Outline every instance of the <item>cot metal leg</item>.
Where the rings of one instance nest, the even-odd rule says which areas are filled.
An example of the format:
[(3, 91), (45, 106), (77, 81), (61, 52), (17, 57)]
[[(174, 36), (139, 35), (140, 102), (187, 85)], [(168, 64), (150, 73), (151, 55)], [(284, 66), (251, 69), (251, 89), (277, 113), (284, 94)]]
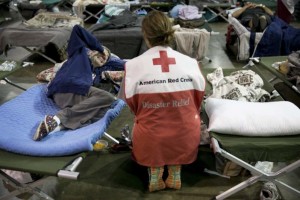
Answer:
[(22, 48), (23, 48), (28, 51), (32, 54), (37, 54), (45, 58), (49, 61), (53, 63), (54, 64), (58, 63), (57, 62), (51, 58), (42, 53), (37, 50), (33, 49), (33, 50), (27, 47), (23, 46)]
[(76, 169), (83, 160), (83, 157), (79, 157), (77, 158), (69, 165), (64, 169), (63, 170), (59, 170), (58, 175), (57, 173), (58, 177), (59, 177), (75, 180), (77, 180), (79, 176), (79, 172), (74, 171), (76, 170)]
[(120, 142), (108, 134), (109, 133), (104, 132), (104, 136), (111, 140), (117, 144), (121, 143)]
[(26, 91), (26, 89), (16, 84), (11, 81), (6, 77), (4, 77), (3, 80), (7, 83), (22, 90)]
[(99, 16), (103, 11), (105, 9), (102, 9), (95, 14), (92, 13), (87, 10), (84, 10), (84, 13), (86, 13), (90, 16), (87, 16), (84, 20), (85, 22), (91, 18), (93, 17), (94, 18), (98, 20), (99, 20), (100, 16)]
[(298, 196), (300, 197), (300, 191), (292, 187), (281, 181), (277, 180), (275, 180), (276, 185), (278, 185), (292, 192)]
[(211, 58), (210, 58), (206, 56), (204, 57), (198, 62), (203, 63), (210, 62), (208, 63), (212, 62)]
[[(214, 14), (214, 16), (213, 16), (209, 19), (207, 19), (207, 22), (209, 22), (214, 19), (218, 17), (219, 16), (225, 20), (227, 23), (228, 21), (227, 17), (223, 15), (225, 13), (226, 15), (226, 9), (222, 10), (219, 11), (221, 12), (217, 13), (213, 10), (213, 9), (206, 5), (204, 5), (203, 8), (205, 8), (209, 10), (210, 12)], [(229, 8), (233, 8), (236, 6), (230, 5), (232, 6), (228, 6), (227, 10)], [(222, 9), (224, 8), (218, 7), (221, 9)]]
[(270, 83), (276, 80), (278, 78), (275, 76), (271, 78), (268, 82), (270, 82)]
[(41, 179), (32, 183), (28, 184), (24, 184), (19, 182), (6, 174), (6, 173), (1, 170), (0, 171), (0, 179), (8, 183), (16, 189), (14, 190), (8, 194), (5, 195), (0, 197), (0, 200), (8, 200), (20, 194), (27, 193), (27, 192), (30, 193), (37, 195), (40, 199), (50, 200), (54, 200), (53, 198), (49, 196), (37, 187), (37, 186), (42, 184), (45, 180), (46, 179)]
[[(2, 181), (6, 182), (10, 185), (16, 189), (14, 190), (9, 193), (2, 196), (0, 196), (0, 200), (9, 200), (16, 196), (20, 194), (27, 193), (35, 194), (40, 198), (38, 199), (49, 200), (55, 200), (37, 187), (41, 185), (50, 177), (46, 177), (38, 180), (31, 183), (27, 183), (25, 184), (20, 182), (16, 180), (12, 177), (8, 175), (0, 169), (0, 181)], [(58, 171), (57, 175), (58, 177), (70, 179), (74, 180), (78, 179), (80, 173), (75, 171), (76, 169), (83, 160), (83, 156), (79, 156), (81, 157), (78, 157), (70, 164), (63, 169)]]
[(253, 176), (246, 180), (231, 188), (215, 197), (216, 200), (221, 200), (225, 199), (230, 196), (249, 186), (250, 186), (259, 181), (260, 177), (261, 176)]

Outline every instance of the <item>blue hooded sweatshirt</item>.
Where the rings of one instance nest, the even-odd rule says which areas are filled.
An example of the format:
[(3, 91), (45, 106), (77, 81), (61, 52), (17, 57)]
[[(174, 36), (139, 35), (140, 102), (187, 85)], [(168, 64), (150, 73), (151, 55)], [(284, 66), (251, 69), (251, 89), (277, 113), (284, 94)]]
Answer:
[(93, 83), (92, 77), (93, 67), (87, 54), (87, 48), (92, 50), (96, 50), (102, 53), (104, 52), (104, 48), (93, 35), (79, 25), (74, 25), (67, 48), (68, 58), (61, 68), (57, 73), (54, 79), (49, 83), (47, 95), (52, 98), (55, 93), (74, 93), (80, 95), (86, 95)]

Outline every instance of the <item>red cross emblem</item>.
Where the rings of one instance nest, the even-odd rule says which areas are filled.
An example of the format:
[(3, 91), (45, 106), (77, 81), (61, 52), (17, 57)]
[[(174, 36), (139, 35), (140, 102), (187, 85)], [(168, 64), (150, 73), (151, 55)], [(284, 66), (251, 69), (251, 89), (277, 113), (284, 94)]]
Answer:
[(167, 52), (165, 51), (159, 51), (160, 55), (160, 58), (153, 58), (153, 65), (161, 65), (162, 71), (163, 72), (169, 72), (169, 64), (176, 64), (175, 58), (170, 58), (167, 56)]

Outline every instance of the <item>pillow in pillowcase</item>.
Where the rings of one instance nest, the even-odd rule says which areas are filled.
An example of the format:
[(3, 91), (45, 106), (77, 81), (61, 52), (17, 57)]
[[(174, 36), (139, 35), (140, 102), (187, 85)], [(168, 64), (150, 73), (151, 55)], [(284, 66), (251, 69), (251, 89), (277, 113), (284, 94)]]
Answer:
[(287, 101), (267, 102), (249, 102), (212, 98), (207, 98), (205, 106), (205, 110), (209, 118), (209, 124), (208, 131), (226, 134), (249, 136), (279, 136), (300, 134), (300, 109), (292, 103)]

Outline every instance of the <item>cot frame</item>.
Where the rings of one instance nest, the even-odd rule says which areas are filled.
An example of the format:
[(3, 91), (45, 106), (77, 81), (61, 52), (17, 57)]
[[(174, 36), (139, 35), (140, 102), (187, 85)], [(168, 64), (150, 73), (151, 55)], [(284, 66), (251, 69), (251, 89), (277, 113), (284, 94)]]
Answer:
[(285, 183), (276, 179), (300, 167), (300, 159), (299, 159), (284, 167), (275, 172), (267, 173), (260, 170), (239, 158), (231, 154), (225, 150), (221, 148), (217, 140), (218, 139), (216, 139), (212, 137), (211, 140), (212, 145), (214, 153), (216, 154), (218, 153), (222, 156), (228, 159), (246, 169), (250, 171), (254, 175), (250, 177), (246, 180), (229, 189), (214, 197), (214, 199), (219, 200), (225, 199), (230, 196), (240, 191), (245, 188), (254, 184), (259, 181), (270, 181), (276, 184), (281, 186), (290, 191), (293, 192), (300, 197), (300, 191)]
[[(213, 14), (210, 18), (205, 20), (208, 22), (209, 22), (218, 17), (220, 17), (226, 21), (227, 23), (228, 21), (226, 11), (226, 10), (235, 8), (236, 6), (234, 2), (234, 0), (228, 0), (227, 3), (210, 3), (204, 2), (202, 3), (203, 7), (203, 9), (207, 10)], [(215, 11), (216, 8), (219, 11)]]
[[(8, 184), (14, 188), (14, 190), (9, 193), (2, 196), (0, 196), (0, 200), (8, 200), (21, 194), (28, 193), (34, 194), (38, 196), (40, 199), (53, 200), (55, 200), (53, 198), (37, 187), (41, 185), (49, 179), (49, 176), (45, 176), (45, 177), (31, 183), (21, 183), (12, 177), (10, 176), (0, 169), (0, 181), (3, 181)], [(76, 169), (83, 160), (83, 159), (86, 155), (82, 153), (63, 169), (59, 169), (56, 173), (57, 174), (51, 174), (52, 176), (56, 176), (60, 178), (65, 178), (73, 180), (77, 180), (79, 177), (80, 173), (75, 171)], [(29, 172), (33, 169), (27, 169), (23, 171), (25, 172)]]
[[(37, 187), (40, 186), (48, 180), (52, 175), (59, 178), (63, 178), (71, 180), (78, 180), (81, 173), (76, 171), (77, 167), (81, 164), (83, 160), (88, 154), (86, 151), (75, 156), (64, 168), (60, 169), (55, 169), (56, 172), (52, 174), (47, 173), (46, 175), (50, 175), (51, 176), (46, 176), (31, 183), (21, 183), (1, 170), (2, 167), (8, 169), (21, 171), (26, 172), (33, 172), (31, 167), (25, 168), (27, 169), (21, 170), (22, 166), (11, 167), (5, 166), (0, 167), (0, 181), (3, 181), (8, 184), (14, 188), (14, 190), (7, 194), (0, 196), (0, 200), (8, 200), (18, 195), (26, 193), (30, 193), (37, 196), (41, 199), (50, 200), (54, 200), (53, 198)], [(119, 141), (106, 132), (104, 131), (103, 136), (117, 144), (121, 143)], [(49, 166), (52, 162), (49, 158)], [(16, 155), (13, 153), (5, 152), (9, 154)], [(38, 157), (33, 157), (36, 158)], [(41, 172), (36, 172), (39, 173)]]
[(274, 68), (272, 67), (270, 63), (273, 63), (287, 60), (288, 56), (272, 56), (268, 57), (261, 57), (259, 58), (260, 66), (261, 66), (273, 75), (275, 76), (273, 78), (269, 80), (269, 82), (273, 82), (274, 80), (279, 79), (285, 83), (293, 89), (296, 93), (300, 94), (300, 92), (297, 87), (288, 81), (287, 82), (286, 77)]
[[(227, 159), (235, 163), (251, 172), (252, 176), (236, 185), (223, 192), (217, 195), (212, 198), (216, 200), (221, 200), (225, 199), (238, 192), (260, 181), (270, 181), (296, 194), (300, 199), (300, 191), (282, 181), (278, 180), (278, 178), (300, 167), (300, 159), (292, 161), (286, 166), (280, 169), (275, 172), (267, 173), (244, 161), (240, 158), (230, 153), (220, 146), (219, 141), (211, 134), (211, 146), (213, 150), (214, 154), (218, 154)], [(272, 95), (276, 90), (271, 85), (268, 80), (266, 80), (264, 75), (259, 68), (255, 63), (259, 62), (259, 58), (252, 58), (249, 63), (240, 69), (223, 69), (224, 72), (228, 70), (231, 71), (244, 70), (248, 67), (259, 75), (264, 81), (269, 84), (265, 84), (266, 90)], [(215, 69), (203, 69), (204, 74), (205, 76), (209, 73)], [(204, 111), (203, 119), (208, 122), (208, 117)], [(274, 100), (283, 100), (280, 96), (276, 95)], [(210, 87), (206, 87), (206, 91), (209, 91)]]

